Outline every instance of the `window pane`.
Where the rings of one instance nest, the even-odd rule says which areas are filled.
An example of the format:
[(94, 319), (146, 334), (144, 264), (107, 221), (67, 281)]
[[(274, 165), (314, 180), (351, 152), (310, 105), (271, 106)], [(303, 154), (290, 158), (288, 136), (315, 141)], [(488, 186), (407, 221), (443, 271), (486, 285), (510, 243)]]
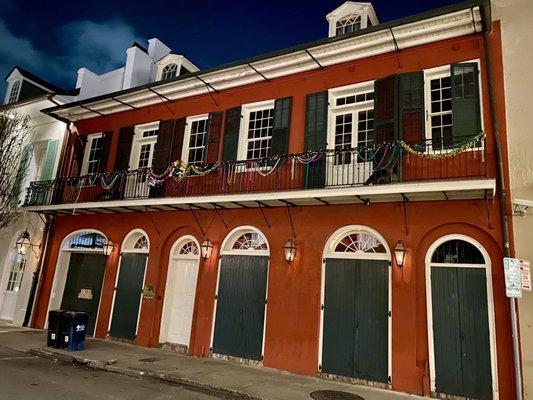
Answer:
[(263, 110), (251, 111), (249, 115), (249, 127), (247, 135), (247, 159), (255, 159), (268, 157), (270, 154), (272, 133), (274, 112), (273, 108)]

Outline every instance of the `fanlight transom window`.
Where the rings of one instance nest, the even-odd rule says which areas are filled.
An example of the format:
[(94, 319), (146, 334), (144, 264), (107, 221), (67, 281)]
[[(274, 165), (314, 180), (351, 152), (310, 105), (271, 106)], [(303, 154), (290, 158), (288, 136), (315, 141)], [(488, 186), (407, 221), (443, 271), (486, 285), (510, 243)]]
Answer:
[(248, 232), (239, 236), (235, 241), (232, 246), (232, 250), (243, 251), (253, 251), (268, 250), (268, 246), (265, 238), (262, 234), (255, 232)]
[(350, 14), (337, 21), (336, 26), (336, 36), (354, 32), (361, 28), (361, 16), (354, 14)]
[(167, 80), (176, 77), (178, 68), (177, 64), (173, 63), (165, 66), (162, 71), (162, 80)]
[(139, 237), (135, 243), (134, 245), (134, 249), (139, 250), (148, 250), (149, 246), (148, 239), (144, 235), (140, 237)]
[(77, 250), (85, 249), (89, 250), (102, 249), (103, 244), (106, 239), (103, 235), (95, 232), (81, 232), (71, 237), (69, 241), (67, 242), (66, 247), (70, 249), (79, 249)]
[(456, 240), (447, 241), (441, 244), (434, 252), (431, 259), (431, 263), (473, 264), (485, 264), (485, 260), (480, 250), (471, 243), (463, 240)]
[(336, 245), (334, 249), (334, 253), (371, 253), (386, 254), (387, 252), (381, 241), (369, 232), (353, 232), (343, 237)]
[(181, 255), (199, 255), (199, 250), (197, 245), (194, 241), (190, 240), (187, 240), (181, 247), (178, 254)]

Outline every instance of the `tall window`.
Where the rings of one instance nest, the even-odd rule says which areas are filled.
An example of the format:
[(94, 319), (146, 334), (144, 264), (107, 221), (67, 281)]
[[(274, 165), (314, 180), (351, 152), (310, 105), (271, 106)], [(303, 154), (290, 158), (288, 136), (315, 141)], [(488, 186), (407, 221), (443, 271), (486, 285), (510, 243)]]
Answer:
[(195, 117), (188, 119), (187, 131), (185, 136), (186, 144), (183, 155), (188, 162), (194, 164), (203, 163), (205, 159), (208, 133), (208, 116), (201, 116), (199, 117)]
[(337, 36), (345, 34), (354, 32), (361, 29), (361, 17), (358, 15), (350, 14), (337, 21), (336, 26), (336, 34)]
[(453, 123), (452, 106), (451, 83), (451, 77), (448, 75), (431, 79), (429, 83), (430, 89), (430, 106), (429, 115), (431, 130), (431, 138), (434, 149), (444, 149), (453, 146)]
[(102, 136), (98, 136), (91, 139), (88, 162), (87, 171), (88, 174), (95, 174), (99, 172), (99, 169), (101, 160), (102, 142)]
[[(372, 84), (364, 84), (366, 85), (346, 89), (342, 88), (333, 90), (332, 93), (333, 100), (331, 110), (333, 117), (333, 132), (330, 132), (330, 138), (327, 143), (333, 143), (334, 149), (339, 151), (355, 148), (360, 148), (360, 154), (365, 154), (364, 148), (372, 145), (374, 141), (374, 94)], [(352, 162), (351, 155), (347, 150), (336, 155), (335, 160), (335, 164), (347, 164)]]
[(177, 64), (173, 63), (165, 66), (162, 71), (162, 80), (167, 80), (176, 77), (178, 68)]
[(272, 134), (274, 114), (274, 108), (271, 107), (255, 110), (249, 112), (246, 142), (246, 159), (258, 159), (268, 157), (270, 154)]
[(159, 130), (158, 122), (135, 127), (135, 133), (130, 162), (131, 170), (149, 168), (153, 165), (152, 164), (155, 146), (157, 141)]
[(6, 291), (10, 292), (18, 292), (20, 289), (25, 268), (26, 262), (26, 257), (18, 254), (11, 268), (8, 279)]
[(14, 82), (11, 88), (10, 94), (8, 99), (8, 103), (12, 103), (17, 101), (19, 97), (21, 86), (21, 82), (22, 81), (18, 80)]

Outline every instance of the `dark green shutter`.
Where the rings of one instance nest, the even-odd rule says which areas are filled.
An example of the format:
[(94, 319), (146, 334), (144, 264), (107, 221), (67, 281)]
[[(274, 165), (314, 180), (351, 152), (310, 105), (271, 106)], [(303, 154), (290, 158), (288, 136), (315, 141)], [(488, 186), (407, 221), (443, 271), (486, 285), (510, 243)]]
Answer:
[(18, 206), (22, 192), (23, 188), (22, 187), (24, 180), (28, 172), (29, 163), (31, 156), (31, 145), (27, 145), (23, 147), (21, 154), (19, 166), (13, 188), (12, 192), (11, 203)]
[[(81, 173), (85, 151), (85, 149), (87, 142), (87, 135), (81, 135), (77, 133), (74, 139), (74, 157), (75, 163), (73, 163), (72, 168), (71, 174), (79, 176)], [(76, 167), (77, 171), (73, 168)]]
[(108, 131), (103, 133), (99, 157), (99, 172), (102, 173), (106, 172), (108, 163), (109, 155), (111, 144), (113, 132), (112, 131)]
[[(328, 104), (328, 91), (316, 93), (307, 95), (306, 110), (305, 151), (319, 150), (323, 150), (327, 149)], [(326, 161), (323, 157), (321, 160), (312, 163), (305, 166), (304, 177), (304, 187), (308, 189), (315, 188), (320, 188), (325, 186), (326, 168)]]
[(241, 114), (242, 110), (240, 106), (226, 110), (226, 115), (224, 131), (223, 150), (222, 161), (235, 161), (237, 158), (241, 118)]
[(41, 175), (39, 179), (44, 181), (52, 179), (53, 175), (53, 170), (55, 165), (56, 157), (59, 145), (59, 139), (53, 139), (48, 141), (47, 146), (45, 158), (43, 165)]
[(410, 144), (425, 144), (424, 100), (424, 74), (422, 70), (416, 72), (400, 74), (398, 77), (399, 93), (399, 138)]
[(289, 137), (291, 119), (292, 97), (285, 98), (275, 100), (274, 113), (274, 119), (272, 135), (271, 155), (284, 155), (288, 153)]
[(129, 163), (131, 150), (135, 131), (133, 126), (121, 128), (119, 134), (119, 141), (116, 152), (115, 163), (115, 171), (126, 171), (130, 168)]
[(208, 131), (207, 148), (204, 157), (204, 161), (208, 163), (216, 163), (218, 159), (222, 126), (222, 119), (223, 115), (221, 112), (209, 113)]
[(182, 152), (184, 137), (186, 122), (186, 118), (180, 118), (175, 121), (174, 134), (172, 143), (172, 147), (170, 155), (170, 163), (181, 160), (182, 156)]
[(375, 143), (378, 144), (393, 142), (399, 136), (398, 131), (398, 106), (397, 75), (393, 75), (375, 81), (375, 129)]
[(160, 122), (158, 135), (154, 150), (152, 166), (152, 170), (157, 174), (161, 174), (167, 169), (171, 162), (170, 157), (171, 150), (173, 142), (175, 120), (165, 120)]
[(456, 142), (463, 140), (467, 137), (471, 137), (480, 133), (481, 129), (481, 120), (480, 109), (478, 69), (477, 63), (464, 63), (451, 65), (452, 95), (453, 125), (453, 136)]

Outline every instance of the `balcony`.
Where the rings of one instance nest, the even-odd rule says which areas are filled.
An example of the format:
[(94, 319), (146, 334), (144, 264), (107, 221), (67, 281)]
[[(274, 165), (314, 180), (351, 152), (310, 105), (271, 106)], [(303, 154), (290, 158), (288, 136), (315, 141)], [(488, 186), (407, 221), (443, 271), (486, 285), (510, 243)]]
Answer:
[(420, 143), (409, 144), (399, 141), (391, 144), (293, 154), (275, 158), (218, 163), (209, 165), (175, 165), (162, 174), (156, 175), (149, 169), (116, 172), (32, 182), (27, 190), (24, 205), (28, 211), (64, 214), (81, 213), (99, 213), (156, 210), (160, 211), (198, 209), (267, 207), (297, 205), (337, 204), (435, 200), (476, 199), (493, 197), (495, 188), (495, 180), (487, 178), (486, 146), (484, 138), (477, 136), (454, 143), (450, 141), (435, 143), (430, 140)]

